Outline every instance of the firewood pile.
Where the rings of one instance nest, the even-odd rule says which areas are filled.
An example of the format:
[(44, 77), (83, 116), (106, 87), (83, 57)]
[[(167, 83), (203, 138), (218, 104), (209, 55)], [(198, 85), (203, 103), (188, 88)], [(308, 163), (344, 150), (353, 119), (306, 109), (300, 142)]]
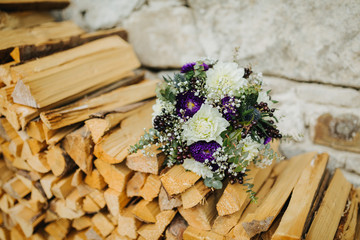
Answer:
[[(360, 189), (356, 189), (345, 179), (339, 169), (332, 174), (326, 168), (329, 156), (312, 152), (303, 154), (262, 169), (253, 167), (248, 176), (257, 194), (257, 203), (250, 202), (245, 186), (238, 184), (226, 184), (223, 190), (214, 190), (206, 187), (200, 177), (178, 165), (168, 169), (163, 164), (165, 157), (154, 145), (149, 150), (152, 155), (145, 155), (141, 152), (129, 155), (128, 148), (136, 142), (147, 128), (151, 127), (151, 115), (157, 81), (144, 79), (144, 73), (139, 70), (140, 64), (131, 46), (126, 41), (127, 33), (122, 29), (104, 30), (88, 34), (71, 22), (56, 22), (46, 13), (1, 13), (0, 32), (0, 114), (0, 169), (0, 239), (210, 239), (360, 239), (359, 199)], [(273, 148), (278, 149), (275, 142)]]

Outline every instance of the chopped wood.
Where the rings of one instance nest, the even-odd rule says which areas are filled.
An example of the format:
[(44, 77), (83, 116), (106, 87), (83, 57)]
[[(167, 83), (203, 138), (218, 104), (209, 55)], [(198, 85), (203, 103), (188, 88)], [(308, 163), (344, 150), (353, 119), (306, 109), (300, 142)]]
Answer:
[(179, 165), (176, 165), (171, 168), (163, 175), (160, 178), (161, 181), (164, 188), (169, 195), (171, 195), (178, 194), (183, 192), (195, 184), (195, 183), (200, 177), (200, 176), (190, 171), (186, 171), (183, 166)]
[(139, 235), (144, 238), (148, 240), (155, 240), (159, 239), (162, 234), (165, 230), (166, 227), (171, 221), (174, 217), (176, 213), (175, 211), (171, 210), (166, 210), (168, 211), (163, 211), (159, 213), (156, 217), (156, 223), (154, 224), (146, 224), (140, 227), (138, 231)]
[(104, 237), (108, 236), (115, 228), (114, 226), (108, 218), (101, 213), (96, 213), (91, 219), (92, 223), (97, 227), (100, 232), (101, 236)]
[(6, 138), (4, 139), (10, 139), (9, 148), (10, 153), (16, 157), (20, 157), (23, 145), (23, 140), (19, 134), (20, 133), (16, 131), (5, 118), (1, 118), (0, 121), (3, 131), (4, 129), (4, 134), (6, 134)]
[(136, 217), (142, 221), (150, 223), (155, 223), (156, 221), (156, 215), (160, 213), (160, 209), (157, 201), (153, 200), (153, 201), (140, 200), (142, 201), (138, 202), (132, 211), (132, 212)]
[(150, 174), (146, 179), (144, 186), (142, 187), (140, 191), (140, 195), (146, 200), (149, 201), (151, 201), (158, 196), (160, 191), (161, 183), (160, 179), (158, 175)]
[(289, 162), (290, 161), (283, 160), (281, 161), (274, 166), (272, 171), (270, 177), (275, 177), (279, 175), (280, 173), (284, 171), (284, 170), (287, 166)]
[(35, 139), (39, 141), (40, 142), (42, 142), (46, 140), (44, 130), (42, 124), (43, 124), (40, 119), (37, 119), (30, 122), (29, 123), (26, 128), (26, 131), (27, 133), (30, 137)]
[(211, 190), (211, 189), (204, 185), (203, 181), (198, 181), (195, 185), (188, 189), (184, 192), (181, 194), (181, 198), (184, 210), (185, 209), (191, 208), (193, 207), (200, 203)]
[(55, 20), (54, 19), (49, 12), (41, 12), (25, 11), (23, 12), (18, 12), (12, 13), (0, 12), (0, 29), (3, 30), (8, 29), (25, 28), (34, 26), (42, 24), (47, 22), (51, 22)]
[(204, 204), (200, 204), (192, 208), (186, 209), (182, 207), (178, 208), (179, 211), (183, 218), (187, 221), (189, 225), (202, 230), (211, 230), (211, 227), (215, 219), (217, 214), (215, 209), (216, 205), (216, 201), (217, 199), (215, 194), (211, 194), (205, 201)]
[(60, 219), (57, 221), (53, 222), (49, 224), (45, 227), (45, 231), (51, 236), (55, 239), (65, 239), (65, 238), (69, 231), (70, 227), (70, 221), (67, 219)]
[(182, 201), (181, 200), (180, 195), (176, 196), (169, 196), (166, 191), (163, 187), (160, 188), (159, 199), (159, 206), (161, 210), (162, 211), (167, 210), (171, 210), (175, 208), (179, 207), (182, 205)]
[(315, 157), (316, 159), (316, 153), (311, 152), (296, 156), (289, 160), (290, 161), (286, 169), (280, 174), (275, 183), (273, 187), (269, 193), (266, 198), (267, 204), (262, 205), (258, 208), (256, 210), (253, 216), (247, 216), (244, 221), (243, 226), (250, 238), (258, 233), (268, 230), (272, 222), (273, 222), (288, 198), (303, 170)]
[(66, 197), (65, 202), (67, 207), (70, 208), (75, 211), (79, 210), (81, 207), (82, 200), (82, 196), (80, 194), (78, 189), (76, 188), (74, 188), (70, 194)]
[(19, 225), (15, 225), (17, 226), (12, 227), (10, 231), (10, 239), (13, 240), (11, 239), (22, 240), (26, 240), (26, 237), (22, 231)]
[[(115, 130), (104, 136), (102, 140), (95, 145), (94, 154), (100, 159), (106, 162), (111, 163), (119, 163), (125, 160), (129, 153), (129, 147), (137, 142), (143, 134), (144, 131), (143, 128), (147, 129), (152, 126), (152, 122), (151, 118), (152, 108), (154, 101), (151, 101), (146, 104), (140, 107), (136, 113), (136, 114), (130, 116), (122, 121), (120, 128)], [(155, 87), (152, 82), (151, 86)]]
[(83, 30), (73, 23), (69, 21), (65, 21), (63, 22), (51, 22), (28, 28), (21, 28), (10, 30), (4, 30), (0, 32), (0, 37), (2, 40), (0, 46), (0, 55), (1, 63), (5, 63), (13, 60), (10, 56), (11, 51), (13, 51), (14, 47), (36, 44), (41, 44), (46, 42), (50, 39), (59, 39), (79, 35), (83, 33)]
[(77, 169), (74, 174), (72, 180), (71, 185), (75, 187), (79, 186), (83, 181), (84, 177), (84, 173), (80, 170), (82, 169)]
[(30, 164), (31, 168), (38, 172), (42, 173), (46, 173), (50, 171), (51, 169), (49, 163), (48, 165), (48, 160), (49, 160), (44, 152), (42, 152), (27, 158), (27, 163)]
[[(138, 67), (140, 64), (130, 45), (120, 38), (115, 36), (102, 40), (97, 40), (87, 44), (95, 44), (95, 42), (102, 45), (104, 40), (111, 39), (118, 44), (116, 47), (110, 46), (108, 50), (103, 51), (88, 55), (74, 60), (57, 67), (44, 70), (23, 78), (17, 82), (14, 90), (12, 94), (13, 102), (36, 108), (53, 107), (59, 106), (70, 102), (95, 90), (117, 81), (128, 75), (128, 73)], [(59, 83), (63, 87), (55, 88)], [(47, 122), (42, 119), (47, 125)], [(67, 50), (72, 51), (73, 49)]]
[(25, 206), (21, 204), (18, 204), (10, 210), (10, 213), (12, 217), (19, 225), (21, 229), (25, 236), (29, 238), (33, 233), (35, 227), (45, 218), (45, 214), (43, 212), (39, 212), (35, 209), (32, 209)]
[(69, 172), (73, 169), (75, 165), (74, 162), (69, 156), (60, 146), (60, 144), (56, 144), (56, 145), (49, 146), (46, 156), (48, 166), (50, 167), (52, 172), (55, 176), (59, 177), (63, 176)]
[(86, 175), (84, 182), (91, 187), (96, 189), (101, 190), (107, 186), (107, 185), (104, 180), (104, 179), (97, 169), (94, 169), (92, 172)]
[(190, 226), (184, 231), (183, 235), (183, 239), (186, 240), (225, 240), (225, 237), (216, 233), (209, 231), (202, 230), (192, 226)]
[(88, 196), (92, 198), (97, 205), (102, 209), (103, 208), (106, 206), (106, 202), (104, 197), (104, 193), (95, 189), (91, 192), (90, 192)]
[(126, 162), (127, 166), (132, 170), (142, 172), (154, 174), (158, 175), (161, 168), (165, 159), (165, 154), (160, 150), (158, 150), (159, 147), (154, 145), (150, 149), (146, 149), (147, 153), (149, 154), (145, 155), (140, 151), (136, 152), (138, 153), (131, 154), (127, 157)]
[(141, 196), (140, 195), (140, 191), (143, 186), (145, 183), (147, 176), (147, 174), (139, 172), (135, 172), (135, 173), (129, 181), (127, 182), (126, 187), (126, 193), (127, 197)]
[(46, 139), (46, 143), (49, 145), (55, 145), (60, 142), (63, 138), (78, 128), (79, 128), (80, 124), (76, 124), (64, 127), (59, 129), (53, 130), (48, 129), (44, 123), (43, 126), (43, 127)]
[(276, 240), (287, 239), (301, 239), (303, 232), (303, 228), (305, 224), (306, 220), (315, 196), (320, 185), (320, 181), (323, 180), (325, 170), (328, 160), (329, 156), (326, 154), (318, 155), (316, 159), (312, 160), (310, 164), (304, 169), (298, 181), (295, 186), (291, 197), (290, 202), (283, 216), (279, 226), (276, 231), (272, 237), (272, 239)]
[(121, 192), (118, 192), (118, 191), (111, 188), (109, 188), (104, 192), (104, 196), (106, 203), (108, 209), (113, 216), (118, 217), (123, 208), (127, 205), (130, 200), (131, 199), (127, 197), (125, 191)]
[(94, 226), (92, 226), (86, 230), (85, 234), (86, 238), (86, 239), (97, 240), (101, 240), (103, 239), (101, 235), (100, 231), (97, 227), (93, 225)]
[(78, 218), (77, 218), (72, 221), (72, 227), (76, 229), (78, 231), (83, 230), (91, 226), (92, 225), (91, 218), (88, 216), (83, 216)]
[(337, 169), (331, 181), (315, 217), (306, 236), (306, 239), (333, 239), (337, 230), (342, 214), (343, 214), (348, 196), (351, 189), (351, 185), (344, 177), (340, 169)]
[(44, 150), (47, 146), (48, 145), (44, 142), (41, 142), (35, 139), (31, 138), (29, 139), (27, 139), (24, 143), (24, 145), (27, 144), (31, 151), (31, 154), (35, 155), (35, 154), (39, 153), (39, 152)]
[(55, 221), (59, 219), (59, 217), (53, 210), (49, 208), (49, 209), (46, 210), (44, 222), (47, 223)]
[(358, 215), (358, 197), (356, 192), (353, 188), (350, 194), (347, 205), (344, 213), (340, 221), (340, 223), (334, 238), (336, 240), (345, 239), (343, 240), (348, 240), (355, 239), (356, 227), (356, 222)]
[(9, 195), (18, 200), (21, 199), (27, 195), (31, 192), (31, 188), (32, 184), (31, 181), (28, 180), (19, 176), (17, 176), (4, 183), (3, 188)]
[(132, 212), (135, 206), (136, 205), (130, 205), (130, 206), (126, 208), (122, 211), (119, 214), (118, 218), (118, 222), (117, 233), (122, 236), (124, 237), (128, 237), (131, 239), (136, 239), (138, 235), (137, 231), (143, 223), (140, 220), (136, 219)]
[(83, 203), (82, 210), (86, 212), (87, 213), (94, 213), (100, 211), (101, 209), (96, 203), (90, 196), (86, 196), (83, 200)]
[(93, 143), (91, 139), (90, 133), (85, 126), (82, 127), (67, 135), (63, 141), (62, 140), (62, 145), (65, 150), (74, 161), (85, 173), (90, 174), (92, 170), (93, 148)]
[(180, 216), (182, 215), (177, 214), (173, 219), (167, 229), (166, 233), (166, 237), (167, 239), (182, 240), (183, 238), (183, 234), (186, 229), (188, 226), (187, 222)]
[(69, 176), (63, 178), (53, 185), (51, 189), (55, 197), (62, 199), (64, 199), (71, 193), (74, 188), (71, 184), (72, 179), (73, 175), (69, 175)]
[(110, 164), (99, 159), (98, 159), (93, 162), (100, 173), (104, 178), (105, 182), (109, 185), (109, 187), (121, 192), (125, 190), (125, 186), (127, 182), (133, 174), (133, 171), (132, 171), (126, 167), (125, 163), (115, 164)]
[(61, 9), (66, 7), (70, 4), (70, 0), (15, 0), (17, 1), (11, 0), (1, 0), (0, 3), (0, 9), (7, 11), (14, 11), (35, 10), (46, 10)]

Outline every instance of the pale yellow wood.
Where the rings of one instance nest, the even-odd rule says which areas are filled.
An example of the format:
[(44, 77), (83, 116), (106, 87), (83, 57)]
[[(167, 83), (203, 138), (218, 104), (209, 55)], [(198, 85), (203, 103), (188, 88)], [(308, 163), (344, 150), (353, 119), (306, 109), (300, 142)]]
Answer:
[(266, 199), (267, 204), (263, 204), (258, 208), (256, 210), (253, 216), (247, 216), (243, 223), (244, 228), (249, 236), (250, 238), (258, 233), (268, 230), (271, 224), (279, 213), (283, 205), (286, 201), (303, 170), (316, 156), (316, 152), (311, 152), (296, 156), (289, 160), (290, 161), (286, 169), (280, 174), (275, 183), (273, 187), (267, 196)]
[(69, 231), (70, 227), (70, 221), (67, 219), (60, 219), (57, 221), (53, 222), (49, 224), (45, 227), (45, 230), (48, 234), (56, 239), (64, 239)]
[(0, 18), (2, 18), (1, 25), (0, 23), (0, 28), (1, 30), (8, 29), (12, 29), (28, 27), (39, 25), (47, 22), (51, 22), (55, 20), (54, 19), (51, 15), (50, 13), (44, 12), (24, 11), (25, 12), (6, 13), (4, 12), (0, 13)]
[(97, 205), (101, 208), (104, 208), (106, 206), (106, 202), (104, 196), (104, 192), (94, 189), (94, 190), (89, 193), (88, 196), (92, 198)]
[(335, 173), (326, 191), (323, 199), (317, 213), (314, 218), (314, 219), (306, 236), (306, 239), (310, 240), (315, 239), (333, 239), (337, 229), (341, 217), (343, 213), (348, 196), (351, 189), (351, 185), (344, 177), (340, 169), (336, 169)]
[(17, 176), (4, 183), (3, 187), (4, 191), (14, 198), (19, 200), (20, 199), (24, 197), (31, 192), (31, 189), (32, 183), (29, 187), (28, 181), (27, 183), (25, 179), (22, 179), (18, 176)]
[(203, 181), (198, 181), (195, 185), (188, 189), (184, 192), (181, 194), (181, 198), (183, 206), (184, 209), (191, 208), (195, 206), (201, 202), (204, 198), (211, 190), (211, 189), (204, 185)]
[(81, 183), (82, 185), (82, 183), (84, 179), (84, 173), (80, 170), (82, 169), (77, 169), (74, 173), (72, 180), (71, 185), (75, 187), (79, 186)]
[(151, 223), (155, 223), (156, 221), (156, 215), (160, 213), (160, 209), (157, 201), (151, 201), (141, 200), (139, 203), (138, 202), (132, 211), (132, 212), (137, 218), (145, 222)]
[(113, 165), (103, 161), (99, 159), (98, 159), (93, 162), (100, 173), (104, 178), (105, 182), (109, 185), (109, 187), (121, 192), (125, 190), (125, 186), (127, 182), (133, 174), (133, 172), (123, 163)]
[(103, 239), (101, 235), (100, 231), (97, 227), (93, 225), (94, 226), (92, 226), (86, 230), (85, 235), (87, 240), (88, 239), (97, 240), (101, 240)]
[(76, 124), (64, 127), (59, 129), (53, 130), (48, 129), (44, 123), (43, 126), (43, 127), (46, 138), (46, 143), (49, 145), (54, 145), (58, 143), (67, 135), (75, 130), (75, 129), (79, 128), (80, 124)]
[(29, 136), (41, 142), (46, 141), (44, 131), (42, 125), (42, 123), (40, 119), (38, 119), (36, 120), (30, 121), (26, 128), (26, 131)]
[(163, 163), (165, 159), (165, 155), (163, 154), (161, 150), (156, 150), (160, 147), (155, 145), (148, 149), (144, 150), (149, 154), (144, 155), (141, 150), (136, 153), (132, 154), (131, 154), (127, 157), (126, 162), (127, 166), (132, 170), (142, 172), (154, 174), (158, 175)]
[(72, 227), (76, 229), (78, 231), (83, 230), (91, 226), (92, 225), (91, 218), (88, 216), (82, 216), (82, 217), (74, 219), (72, 222)]
[(272, 239), (277, 240), (296, 239), (300, 240), (302, 236), (304, 229), (305, 222), (318, 189), (320, 182), (323, 178), (329, 156), (325, 153), (317, 156), (317, 158), (311, 161), (309, 165), (303, 170), (299, 179), (294, 188), (291, 198), (290, 202), (282, 218), (279, 226), (276, 231), (272, 237)]
[(118, 192), (117, 190), (110, 188), (109, 188), (104, 192), (104, 196), (106, 203), (108, 209), (113, 216), (118, 217), (121, 211), (127, 204), (130, 200), (131, 199), (127, 197), (125, 191), (121, 192)]
[(70, 208), (75, 211), (79, 210), (81, 208), (82, 198), (84, 196), (81, 196), (78, 189), (76, 188), (74, 188), (71, 193), (67, 196), (65, 200), (66, 204), (67, 207)]
[(180, 195), (174, 196), (169, 196), (166, 191), (163, 187), (161, 187), (158, 199), (159, 201), (159, 206), (161, 210), (162, 211), (167, 210), (171, 210), (182, 205), (182, 203)]
[(200, 176), (190, 171), (186, 171), (183, 166), (179, 165), (176, 165), (171, 168), (164, 174), (160, 177), (160, 179), (164, 188), (169, 195), (171, 195), (178, 194), (183, 192), (195, 184), (196, 182), (200, 177)]
[(48, 151), (46, 153), (47, 164), (50, 168), (52, 172), (55, 176), (62, 176), (66, 174), (68, 172), (73, 169), (74, 165), (73, 161), (60, 145), (61, 144), (57, 144), (48, 147)]
[(60, 180), (60, 178), (58, 178), (54, 175), (50, 173), (48, 173), (40, 179), (40, 182), (43, 189), (45, 193), (47, 198), (50, 199), (53, 195), (52, 190), (52, 186)]
[(210, 231), (206, 231), (195, 228), (197, 227), (189, 226), (185, 231), (183, 235), (183, 239), (186, 240), (225, 240), (225, 237), (216, 233)]
[(107, 186), (107, 185), (104, 180), (104, 179), (97, 169), (94, 169), (91, 173), (87, 174), (84, 180), (85, 183), (91, 187), (96, 189), (101, 190)]
[(27, 159), (27, 163), (36, 171), (42, 173), (46, 173), (50, 171), (51, 169), (49, 164), (48, 163), (48, 159), (45, 152), (42, 152), (35, 155), (29, 156)]
[(71, 193), (74, 188), (71, 184), (72, 179), (73, 175), (72, 174), (68, 176), (64, 178), (63, 178), (56, 183), (52, 186), (51, 190), (55, 197), (62, 199), (64, 199)]
[(129, 181), (127, 182), (126, 187), (126, 195), (129, 197), (140, 196), (140, 191), (144, 184), (148, 176), (147, 174), (139, 172), (135, 172), (135, 173)]
[(211, 227), (215, 219), (217, 214), (216, 209), (216, 204), (217, 198), (215, 194), (211, 194), (204, 202), (204, 204), (200, 204), (192, 208), (186, 209), (182, 207), (178, 208), (179, 212), (182, 216), (188, 223), (189, 225), (201, 230), (211, 230)]
[(94, 226), (96, 226), (99, 230), (102, 237), (105, 237), (109, 235), (115, 228), (113, 224), (111, 222), (105, 215), (101, 213), (96, 213), (91, 219), (92, 222)]
[(172, 240), (183, 239), (183, 234), (186, 229), (188, 226), (187, 222), (180, 216), (182, 215), (176, 215), (167, 228), (165, 235), (166, 239)]
[(175, 211), (171, 210), (166, 210), (168, 211), (163, 211), (159, 213), (156, 217), (156, 223), (154, 224), (146, 224), (140, 227), (138, 231), (139, 235), (145, 239), (150, 240), (156, 240), (160, 238), (166, 227), (171, 221), (174, 217), (176, 213)]
[(144, 128), (147, 129), (152, 127), (152, 105), (154, 104), (154, 100), (144, 105), (139, 108), (136, 114), (130, 116), (122, 121), (120, 128), (116, 129), (103, 137), (103, 139), (95, 145), (94, 155), (102, 160), (112, 164), (121, 162), (125, 160), (129, 153), (129, 147), (137, 142), (144, 133)]
[(141, 189), (140, 192), (140, 196), (142, 196), (145, 200), (150, 201), (151, 201), (158, 196), (160, 191), (161, 183), (160, 179), (158, 175), (150, 174), (146, 179), (146, 181), (144, 185)]
[(101, 209), (96, 203), (90, 196), (86, 196), (83, 200), (82, 210), (86, 212), (87, 213), (94, 213), (100, 211)]
[(138, 235), (137, 231), (143, 223), (139, 220), (135, 218), (135, 217), (132, 213), (133, 208), (134, 210), (135, 205), (130, 205), (122, 211), (120, 213), (118, 217), (118, 223), (117, 232), (120, 236), (127, 237), (131, 239), (136, 239)]

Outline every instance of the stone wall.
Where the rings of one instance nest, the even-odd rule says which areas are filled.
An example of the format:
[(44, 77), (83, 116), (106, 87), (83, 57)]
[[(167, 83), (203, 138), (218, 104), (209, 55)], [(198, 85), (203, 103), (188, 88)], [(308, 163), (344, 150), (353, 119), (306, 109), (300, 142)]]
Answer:
[[(280, 101), (281, 115), (287, 115), (286, 120), (280, 124), (284, 132), (298, 136), (295, 143), (282, 143), (281, 148), (286, 157), (305, 151), (327, 152), (331, 155), (330, 168), (342, 167), (348, 179), (360, 186), (360, 29), (360, 6), (357, 0), (313, 0), (309, 1), (259, 0), (246, 1), (230, 0), (131, 0), (72, 0), (71, 6), (65, 11), (54, 13), (60, 18), (73, 20), (88, 30), (93, 30), (118, 26), (124, 26), (129, 31), (129, 40), (134, 47), (144, 67), (159, 71), (171, 69), (176, 70), (184, 63), (206, 56), (229, 61), (235, 59), (244, 66), (251, 65), (254, 69), (263, 72), (268, 86), (272, 88), (273, 98)], [(238, 50), (235, 55), (235, 46)]]

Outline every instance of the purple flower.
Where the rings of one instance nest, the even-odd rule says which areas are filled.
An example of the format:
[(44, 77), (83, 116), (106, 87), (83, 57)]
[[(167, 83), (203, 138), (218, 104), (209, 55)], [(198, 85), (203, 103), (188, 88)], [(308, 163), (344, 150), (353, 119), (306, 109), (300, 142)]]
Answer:
[(230, 122), (236, 114), (236, 108), (231, 104), (234, 102), (234, 98), (227, 96), (226, 95), (221, 101), (223, 108), (222, 113), (225, 119)]
[(209, 67), (206, 63), (203, 63), (200, 65), (204, 67), (204, 71), (206, 71), (210, 68)]
[(266, 137), (264, 140), (264, 145), (268, 144), (272, 139), (271, 137)]
[(215, 161), (215, 157), (213, 157), (214, 151), (215, 153), (217, 149), (221, 147), (222, 146), (215, 141), (208, 142), (204, 141), (199, 141), (194, 143), (189, 146), (190, 152), (193, 158), (197, 161), (203, 163), (207, 158), (210, 162), (214, 162)]
[(188, 63), (182, 66), (181, 71), (181, 73), (186, 73), (190, 71), (193, 71), (194, 70), (194, 66), (197, 64), (194, 62), (190, 63)]
[(204, 98), (195, 95), (194, 91), (189, 91), (178, 94), (176, 98), (177, 102), (175, 108), (176, 106), (176, 113), (181, 117), (185, 116), (186, 117), (192, 117), (201, 107), (201, 106), (204, 102)]

